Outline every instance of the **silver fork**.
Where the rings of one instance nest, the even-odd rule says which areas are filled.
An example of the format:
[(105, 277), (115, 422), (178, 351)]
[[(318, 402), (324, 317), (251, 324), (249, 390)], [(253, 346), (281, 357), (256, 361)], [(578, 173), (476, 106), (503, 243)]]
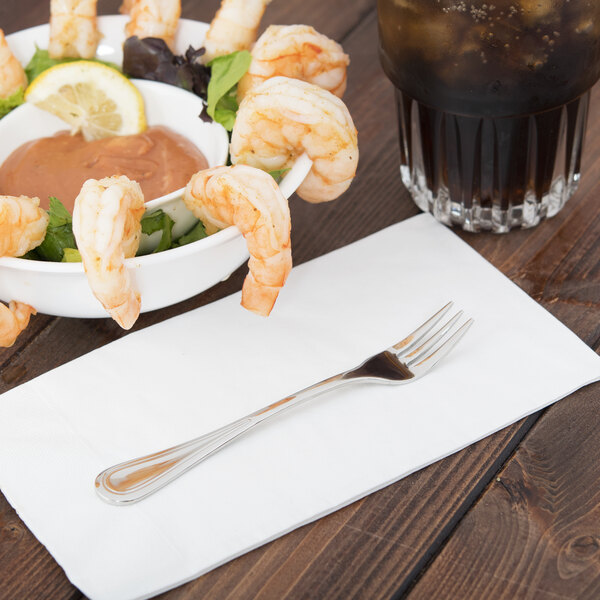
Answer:
[(131, 504), (144, 498), (166, 485), (258, 424), (279, 413), (323, 393), (349, 383), (368, 382), (403, 384), (412, 382), (426, 374), (431, 368), (451, 351), (473, 322), (471, 318), (453, 333), (452, 332), (463, 313), (459, 312), (433, 333), (434, 328), (448, 312), (454, 303), (450, 302), (403, 340), (383, 351), (370, 357), (357, 367), (331, 377), (280, 400), (214, 431), (171, 448), (110, 467), (98, 475), (95, 481), (96, 490), (102, 499), (113, 505)]

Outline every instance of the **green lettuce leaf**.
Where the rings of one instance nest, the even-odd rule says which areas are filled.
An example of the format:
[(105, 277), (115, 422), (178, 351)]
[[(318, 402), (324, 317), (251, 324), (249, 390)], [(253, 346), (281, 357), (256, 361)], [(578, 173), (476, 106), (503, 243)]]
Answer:
[(173, 242), (172, 248), (180, 247), (207, 237), (206, 231), (204, 226), (202, 222), (198, 221), (187, 233), (183, 235)]
[[(81, 262), (81, 256), (78, 250), (72, 229), (72, 215), (56, 197), (51, 197), (48, 213), (49, 217), (49, 222), (43, 243), (22, 257), (33, 260), (42, 260), (54, 262)], [(200, 240), (207, 236), (204, 224), (200, 220), (185, 234), (175, 240), (172, 239), (172, 229), (175, 223), (170, 216), (159, 208), (158, 210), (144, 214), (141, 223), (143, 234), (150, 235), (158, 231), (162, 232), (161, 239), (153, 253), (159, 252), (178, 247)]]
[(74, 248), (76, 245), (72, 230), (71, 224), (55, 227), (48, 227), (44, 241), (35, 249), (37, 254), (44, 260), (55, 262), (62, 262), (65, 248)]
[(276, 183), (280, 183), (280, 182), (283, 177), (290, 169), (291, 168), (283, 168), (285, 169), (281, 169), (267, 172), (275, 179)]
[(170, 216), (160, 209), (150, 213), (146, 213), (141, 220), (142, 230), (143, 234), (150, 235), (158, 231), (162, 232), (161, 240), (153, 253), (161, 252), (170, 249), (179, 247), (196, 241), (202, 239), (207, 236), (204, 226), (200, 220), (185, 234), (175, 240), (172, 239), (172, 230), (174, 223)]
[(172, 243), (172, 230), (174, 222), (169, 215), (160, 209), (159, 209), (150, 213), (145, 213), (141, 220), (142, 232), (147, 235), (160, 231), (162, 232), (160, 242), (153, 252), (154, 253), (160, 252), (169, 249)]
[[(24, 69), (30, 84), (36, 77), (49, 68), (58, 64), (82, 60), (79, 58), (68, 58), (54, 59), (50, 57), (48, 51), (36, 47), (36, 51), (26, 67)], [(94, 59), (87, 59), (95, 62), (99, 62), (116, 69), (116, 70), (121, 71), (120, 67), (116, 64), (111, 62)]]
[(30, 83), (40, 74), (52, 66), (58, 64), (59, 60), (50, 58), (47, 50), (42, 50), (36, 47), (36, 51), (25, 68), (25, 72)]
[(48, 214), (49, 218), (49, 227), (58, 227), (72, 223), (72, 217), (68, 210), (64, 206), (56, 197), (50, 197)]
[(6, 98), (0, 98), (0, 118), (4, 117), (7, 114), (15, 108), (20, 105), (24, 102), (24, 90), (20, 87), (15, 93), (10, 96)]
[(238, 108), (239, 108), (236, 96), (236, 88), (234, 87), (228, 94), (219, 99), (214, 112), (214, 120), (221, 124), (228, 131), (232, 131)]
[(62, 262), (82, 262), (82, 259), (80, 253), (77, 249), (73, 248), (63, 248), (63, 257)]
[(44, 240), (35, 250), (36, 253), (41, 259), (54, 262), (62, 262), (65, 255), (65, 249), (73, 249), (77, 248), (72, 229), (72, 218), (69, 212), (57, 198), (51, 197), (48, 213), (49, 217), (49, 222)]
[(248, 51), (244, 50), (215, 58), (207, 65), (211, 67), (211, 77), (207, 91), (207, 114), (225, 127), (228, 131), (232, 130), (238, 106), (236, 98), (236, 85), (247, 71), (251, 62), (251, 55)]

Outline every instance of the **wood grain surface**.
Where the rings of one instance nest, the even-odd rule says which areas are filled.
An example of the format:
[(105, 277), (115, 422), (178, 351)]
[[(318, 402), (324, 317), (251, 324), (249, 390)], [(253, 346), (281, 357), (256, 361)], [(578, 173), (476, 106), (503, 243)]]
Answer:
[[(537, 413), (350, 506), (245, 555), (161, 597), (165, 600), (205, 599), (358, 598), (600, 598), (599, 429), (600, 389), (597, 385), (582, 390), (541, 413)], [(418, 213), (398, 177), (398, 148), (392, 89), (378, 65), (376, 11), (370, 0), (305, 0), (293, 2), (275, 1), (268, 7), (263, 24), (307, 23), (341, 42), (352, 59), (346, 100), (359, 131), (361, 157), (357, 179), (340, 201), (314, 207), (296, 198), (291, 201), (294, 262), (300, 264)], [(458, 233), (461, 237), (596, 350), (600, 352), (600, 89), (594, 91), (580, 191), (557, 216), (530, 231), (516, 231), (504, 236)], [(110, 320), (60, 319), (39, 314), (13, 348), (0, 350), (0, 393), (126, 334)], [(0, 599), (79, 599), (83, 595), (69, 583), (60, 567), (31, 534), (0, 493)], [(1, 0), (0, 27), (8, 33), (48, 21), (48, 0)], [(134, 331), (240, 290), (246, 270), (243, 266), (226, 281), (177, 306), (142, 315)], [(183, 0), (183, 17), (207, 21), (213, 17), (218, 1)], [(115, 14), (120, 1), (99, 0), (100, 14)]]

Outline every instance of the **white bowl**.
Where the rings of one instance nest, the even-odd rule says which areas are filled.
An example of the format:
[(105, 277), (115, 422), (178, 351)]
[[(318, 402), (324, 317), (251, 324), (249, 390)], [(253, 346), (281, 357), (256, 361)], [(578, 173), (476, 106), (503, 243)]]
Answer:
[[(246, 243), (237, 228), (232, 227), (192, 244), (161, 253), (128, 259), (126, 264), (142, 297), (142, 312), (158, 309), (181, 301), (199, 293), (226, 278), (248, 258)], [(4, 257), (0, 259), (0, 297), (2, 301), (18, 300), (31, 305), (40, 312), (59, 316), (76, 317), (106, 317), (107, 313), (91, 292), (81, 263), (55, 263)], [(134, 80), (144, 97), (149, 124), (164, 124), (185, 135), (195, 143), (205, 155), (210, 166), (224, 164), (227, 158), (228, 138), (224, 129), (216, 123), (205, 123), (197, 117), (202, 108), (202, 100), (191, 93), (168, 85), (149, 81)], [(32, 138), (51, 134), (67, 127), (61, 120), (33, 106), (24, 105), (0, 120), (0, 162), (16, 147)], [(97, 19), (103, 37), (97, 52), (97, 57), (121, 64), (126, 16), (108, 16)], [(43, 25), (7, 36), (8, 44), (22, 64), (26, 64), (35, 51), (35, 45), (46, 49), (48, 42), (48, 25)], [(189, 45), (202, 46), (207, 24), (181, 19), (176, 39), (176, 52), (183, 53)], [(167, 211), (180, 210), (176, 202), (161, 208)], [(185, 221), (179, 227), (186, 230)], [(169, 195), (176, 199), (179, 193)], [(155, 200), (149, 207), (159, 203)]]
[[(145, 312), (165, 307), (187, 299), (224, 280), (248, 258), (246, 242), (236, 227), (230, 227), (208, 237), (185, 246), (160, 253), (127, 259), (126, 264), (142, 300), (141, 311)], [(17, 300), (31, 305), (39, 312), (59, 316), (83, 318), (107, 318), (107, 313), (91, 292), (81, 263), (56, 263), (5, 257), (0, 259), (0, 301)], [(203, 123), (198, 117), (203, 102), (194, 95), (174, 87), (149, 81), (133, 80), (145, 97), (148, 122), (152, 124), (165, 124), (182, 133), (196, 143), (212, 167), (224, 163), (227, 156), (227, 135), (220, 125)], [(34, 107), (26, 106), (16, 110), (0, 121), (0, 162), (19, 144), (33, 137), (29, 131), (35, 127), (35, 138), (66, 128), (65, 124), (57, 118)], [(105, 16), (97, 20), (103, 37), (96, 54), (99, 58), (121, 64), (126, 16)], [(7, 36), (10, 47), (22, 64), (27, 64), (36, 47), (47, 48), (49, 26), (43, 25)], [(179, 24), (175, 42), (175, 51), (182, 55), (191, 44), (195, 49), (202, 45), (208, 24), (182, 19)], [(285, 197), (289, 197), (304, 179), (313, 163), (304, 155), (280, 184)], [(146, 204), (151, 208), (159, 204), (165, 211), (180, 211), (179, 191)], [(22, 111), (28, 119), (25, 128), (18, 111)], [(173, 200), (170, 207), (164, 200)], [(181, 217), (175, 213), (176, 222)], [(192, 132), (198, 129), (198, 137)]]
[[(141, 311), (145, 312), (165, 307), (193, 296), (224, 280), (248, 258), (246, 242), (237, 229), (230, 227), (195, 243), (160, 253), (127, 259), (126, 264), (132, 276), (135, 288), (140, 292), (142, 300)], [(6, 302), (13, 299), (28, 303), (42, 313), (60, 316), (86, 318), (108, 317), (107, 313), (91, 292), (81, 263), (55, 263), (4, 257), (0, 259), (0, 299)]]

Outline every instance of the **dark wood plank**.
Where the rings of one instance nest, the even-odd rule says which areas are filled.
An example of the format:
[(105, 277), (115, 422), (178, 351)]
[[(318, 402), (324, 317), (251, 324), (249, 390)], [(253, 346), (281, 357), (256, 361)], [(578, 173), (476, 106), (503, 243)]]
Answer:
[(595, 599), (600, 597), (600, 442), (598, 435), (598, 415), (600, 411), (600, 392), (596, 385), (580, 391), (548, 411), (520, 446), (515, 455), (493, 481), (481, 499), (462, 521), (445, 547), (408, 596), (412, 600), (435, 598), (484, 598)]
[(22, 29), (41, 24), (48, 21), (49, 13), (49, 2), (42, 2), (39, 0), (23, 0), (18, 2), (14, 0), (4, 0), (0, 4), (0, 26), (6, 35)]
[(59, 566), (18, 517), (15, 510), (0, 496), (0, 598), (8, 600), (16, 600), (28, 598), (32, 600), (52, 600), (56, 599), (73, 600), (82, 596), (80, 592), (72, 586)]

